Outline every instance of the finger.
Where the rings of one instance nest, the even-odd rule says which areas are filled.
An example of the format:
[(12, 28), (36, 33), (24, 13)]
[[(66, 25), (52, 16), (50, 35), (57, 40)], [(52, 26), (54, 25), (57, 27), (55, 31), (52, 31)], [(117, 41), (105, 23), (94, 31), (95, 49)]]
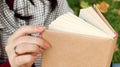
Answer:
[(15, 60), (15, 61), (18, 66), (30, 64), (32, 65), (34, 61), (35, 61), (38, 56), (32, 55), (28, 55), (30, 54), (26, 55), (21, 55), (16, 57)]
[(42, 34), (44, 33), (42, 33), (37, 37), (45, 41), (46, 44), (50, 49), (52, 46), (47, 40), (42, 37)]
[(23, 36), (25, 37), (21, 37), (15, 41), (17, 42), (13, 43), (16, 45), (21, 44), (30, 43), (35, 44), (42, 48), (47, 49), (45, 48), (50, 48), (50, 46), (45, 40), (35, 37), (27, 36)]
[(11, 39), (15, 39), (19, 37), (23, 36), (34, 33), (39, 33), (44, 31), (45, 27), (43, 26), (23, 26), (21, 27), (15, 32), (14, 33), (11, 37)]
[(16, 52), (21, 55), (21, 54), (25, 54), (28, 53), (26, 54), (31, 53), (42, 53), (44, 50), (36, 45), (35, 44), (31, 44), (25, 43), (27, 44), (22, 44), (17, 46), (16, 48)]

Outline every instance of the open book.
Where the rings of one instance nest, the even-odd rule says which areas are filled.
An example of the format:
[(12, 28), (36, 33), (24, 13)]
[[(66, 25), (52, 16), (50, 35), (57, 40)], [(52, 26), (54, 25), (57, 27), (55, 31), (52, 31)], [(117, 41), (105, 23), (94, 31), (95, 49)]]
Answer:
[(91, 7), (90, 7), (83, 9), (80, 10), (80, 17), (78, 17), (71, 13), (67, 13), (59, 17), (49, 25), (49, 29), (44, 31), (43, 34), (43, 38), (49, 42), (51, 44), (52, 48), (47, 49), (42, 55), (42, 58), (41, 67), (110, 67), (111, 62), (114, 51), (116, 45), (117, 35), (113, 28), (111, 26), (100, 12), (95, 6)]
[(49, 29), (60, 31), (75, 33), (80, 34), (90, 35), (102, 37), (113, 38), (117, 36), (117, 34), (115, 32), (105, 19), (95, 6), (94, 6), (92, 7), (91, 7), (83, 9), (80, 10), (80, 17), (78, 17), (71, 13), (68, 13), (61, 16), (54, 21), (49, 25)]

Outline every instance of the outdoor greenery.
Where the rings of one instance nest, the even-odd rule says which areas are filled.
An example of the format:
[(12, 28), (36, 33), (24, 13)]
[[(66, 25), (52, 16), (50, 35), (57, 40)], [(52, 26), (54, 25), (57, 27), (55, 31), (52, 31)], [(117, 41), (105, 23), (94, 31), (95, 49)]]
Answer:
[[(79, 9), (91, 6), (94, 4), (98, 5), (97, 6), (106, 18), (112, 26), (118, 33), (119, 36), (120, 32), (120, 0), (68, 0), (69, 5), (74, 11), (76, 15), (79, 15)], [(113, 57), (113, 61), (111, 62), (116, 63), (120, 63), (120, 35), (118, 38), (117, 44), (119, 49), (117, 50), (119, 51), (116, 51)]]

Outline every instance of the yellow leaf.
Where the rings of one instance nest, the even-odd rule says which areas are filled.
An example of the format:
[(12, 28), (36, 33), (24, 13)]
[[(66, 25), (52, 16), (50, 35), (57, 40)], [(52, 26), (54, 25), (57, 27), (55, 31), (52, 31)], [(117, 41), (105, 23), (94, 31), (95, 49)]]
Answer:
[(107, 2), (104, 1), (96, 5), (98, 8), (102, 13), (106, 13), (108, 11), (109, 5)]
[(120, 8), (118, 11), (118, 15), (120, 15)]

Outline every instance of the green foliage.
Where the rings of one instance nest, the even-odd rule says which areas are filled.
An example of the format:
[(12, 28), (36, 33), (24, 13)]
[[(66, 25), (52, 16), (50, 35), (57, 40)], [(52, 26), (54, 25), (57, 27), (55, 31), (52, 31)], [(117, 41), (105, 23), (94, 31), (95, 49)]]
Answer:
[(76, 14), (78, 15), (79, 14), (80, 6), (80, 0), (68, 0), (69, 5), (73, 10), (75, 13)]
[[(120, 3), (120, 0), (68, 0), (68, 2), (71, 8), (72, 8), (76, 15), (80, 14), (79, 13), (79, 10), (82, 8), (86, 7), (91, 6), (94, 4), (98, 4), (104, 1), (109, 4), (109, 8), (107, 12), (105, 13), (103, 13), (103, 14), (107, 20), (108, 20), (111, 25), (118, 33), (118, 35), (120, 35), (120, 14), (119, 12), (118, 14), (118, 10), (120, 12), (120, 6), (119, 7)], [(120, 36), (118, 38), (117, 45), (118, 43), (118, 49), (119, 47), (118, 51), (116, 51), (113, 57), (113, 61), (111, 62), (116, 63), (120, 63)]]

